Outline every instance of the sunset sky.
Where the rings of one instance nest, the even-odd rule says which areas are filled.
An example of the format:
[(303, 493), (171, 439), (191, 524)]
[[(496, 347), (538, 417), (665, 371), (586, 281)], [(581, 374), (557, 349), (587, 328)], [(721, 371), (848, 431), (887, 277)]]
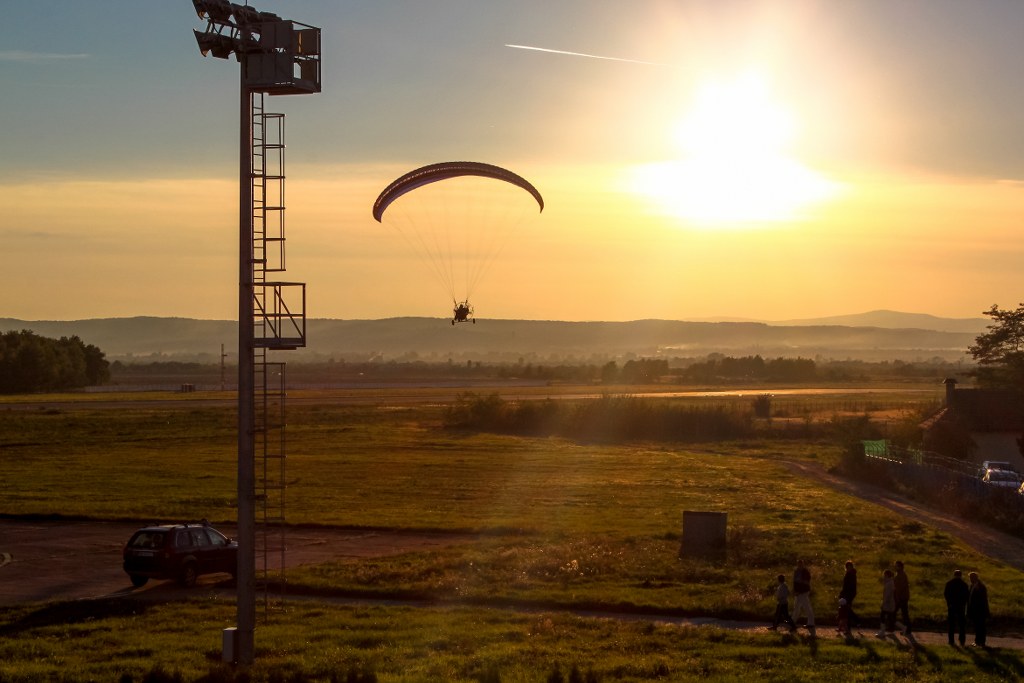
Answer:
[[(469, 160), (502, 165), (529, 179), (545, 197), (545, 210), (519, 225), (471, 297), (479, 318), (599, 320), (743, 318), (781, 320), (889, 309), (954, 317), (978, 317), (993, 304), (1011, 309), (1024, 299), (1024, 3), (1017, 0), (774, 0), (506, 0), (265, 0), (255, 6), (323, 29), (322, 94), (267, 98), (268, 110), (286, 114), (288, 270), (281, 279), (306, 282), (308, 317), (348, 319), (451, 315), (451, 299), (407, 240), (370, 216), (375, 197), (398, 174), (434, 161)], [(0, 254), (5, 267), (0, 316), (38, 320), (152, 315), (232, 320), (237, 314), (238, 63), (200, 56), (191, 30), (205, 28), (188, 0), (56, 0), (5, 4), (0, 29)]]

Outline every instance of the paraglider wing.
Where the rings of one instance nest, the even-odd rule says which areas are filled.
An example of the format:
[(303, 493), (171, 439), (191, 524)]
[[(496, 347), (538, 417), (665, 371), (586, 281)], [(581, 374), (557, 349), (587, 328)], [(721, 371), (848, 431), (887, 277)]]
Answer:
[(528, 220), (527, 216), (537, 217), (534, 206), (544, 209), (544, 199), (531, 183), (509, 170), (486, 163), (461, 161), (450, 161), (427, 165), (405, 173), (387, 185), (373, 204), (372, 214), (375, 220), (398, 232), (428, 265), (453, 302), (462, 302), (466, 309), (461, 315), (456, 309), (452, 322), (475, 322), (469, 304), (475, 289), (514, 231)]
[(542, 213), (544, 206), (544, 201), (538, 190), (524, 178), (506, 169), (489, 164), (477, 162), (443, 162), (425, 166), (406, 173), (388, 185), (378, 197), (373, 206), (373, 217), (380, 223), (384, 213), (390, 204), (403, 195), (415, 189), (434, 182), (461, 176), (477, 176), (504, 181), (519, 187), (528, 192), (536, 199)]

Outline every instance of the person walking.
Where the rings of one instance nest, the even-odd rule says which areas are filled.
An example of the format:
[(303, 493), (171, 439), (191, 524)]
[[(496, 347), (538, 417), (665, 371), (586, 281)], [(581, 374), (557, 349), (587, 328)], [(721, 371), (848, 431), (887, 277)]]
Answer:
[(903, 631), (904, 635), (911, 635), (911, 626), (909, 614), (909, 602), (910, 596), (909, 581), (904, 569), (904, 565), (902, 561), (897, 560), (894, 564), (896, 569), (894, 579), (894, 597), (896, 609), (902, 617)]
[(948, 639), (949, 645), (954, 646), (954, 636), (958, 635), (960, 646), (964, 646), (966, 639), (966, 609), (970, 592), (967, 584), (962, 578), (962, 571), (958, 569), (953, 572), (953, 577), (945, 584), (944, 596), (947, 607)]
[(793, 582), (794, 604), (792, 618), (794, 625), (802, 615), (806, 617), (806, 624), (809, 632), (815, 636), (814, 612), (810, 602), (811, 586), (811, 572), (806, 566), (804, 560), (800, 559), (794, 572)]
[(970, 585), (966, 611), (966, 616), (973, 624), (975, 632), (974, 646), (987, 648), (987, 620), (990, 615), (987, 588), (975, 571), (969, 574)]
[(786, 583), (786, 578), (784, 574), (777, 575), (776, 602), (776, 609), (773, 621), (772, 629), (776, 630), (780, 623), (784, 623), (788, 624), (790, 631), (794, 631), (796, 627), (790, 615), (788, 608), (788, 603), (790, 591)]
[(888, 633), (893, 631), (895, 627), (894, 623), (896, 606), (894, 595), (895, 591), (893, 573), (889, 568), (883, 571), (883, 594), (880, 613), (880, 626), (877, 636), (881, 638), (886, 637)]
[(843, 578), (842, 585), (838, 598), (846, 601), (845, 605), (847, 609), (847, 620), (848, 628), (853, 628), (859, 626), (861, 620), (854, 610), (854, 600), (857, 594), (857, 574), (853, 561), (846, 561), (845, 566), (846, 570)]

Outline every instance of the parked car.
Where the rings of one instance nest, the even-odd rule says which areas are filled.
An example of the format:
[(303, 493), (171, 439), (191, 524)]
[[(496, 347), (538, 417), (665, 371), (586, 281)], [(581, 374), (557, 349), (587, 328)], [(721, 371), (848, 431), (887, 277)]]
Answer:
[(983, 483), (1002, 488), (1011, 488), (1018, 491), (1022, 483), (1021, 475), (1011, 470), (989, 469), (982, 478)]
[(982, 477), (990, 470), (1002, 470), (1016, 472), (1016, 470), (1010, 462), (1004, 461), (993, 461), (987, 460), (982, 462), (981, 467), (979, 472), (979, 476)]
[(150, 578), (161, 579), (174, 579), (185, 586), (193, 586), (200, 575), (226, 573), (236, 576), (238, 547), (236, 542), (215, 529), (206, 522), (198, 523), (147, 526), (136, 531), (123, 548), (123, 569), (129, 576), (132, 584), (137, 587), (145, 585)]

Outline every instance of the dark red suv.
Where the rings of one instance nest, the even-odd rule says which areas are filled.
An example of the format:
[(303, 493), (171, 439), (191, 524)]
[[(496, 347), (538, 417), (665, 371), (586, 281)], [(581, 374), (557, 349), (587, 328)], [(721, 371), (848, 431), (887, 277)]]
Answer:
[(170, 525), (155, 525), (142, 528), (134, 533), (123, 549), (123, 567), (135, 587), (144, 586), (150, 578), (165, 579), (175, 579), (184, 586), (193, 586), (198, 576), (216, 573), (228, 573), (235, 577), (237, 570), (237, 543), (212, 527), (207, 522)]

